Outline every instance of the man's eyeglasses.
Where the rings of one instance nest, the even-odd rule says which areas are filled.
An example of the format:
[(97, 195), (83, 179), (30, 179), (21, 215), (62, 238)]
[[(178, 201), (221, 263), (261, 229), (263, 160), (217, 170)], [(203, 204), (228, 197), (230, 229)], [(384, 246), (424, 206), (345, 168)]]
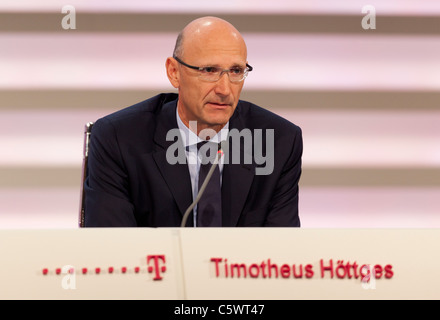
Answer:
[(208, 67), (200, 67), (189, 65), (184, 62), (174, 55), (173, 58), (181, 64), (189, 68), (199, 71), (199, 79), (210, 82), (216, 82), (221, 78), (224, 73), (227, 73), (231, 82), (240, 82), (244, 80), (247, 76), (249, 72), (253, 70), (253, 67), (246, 63), (246, 68), (238, 67), (233, 67), (229, 69), (223, 69), (216, 67), (206, 66)]

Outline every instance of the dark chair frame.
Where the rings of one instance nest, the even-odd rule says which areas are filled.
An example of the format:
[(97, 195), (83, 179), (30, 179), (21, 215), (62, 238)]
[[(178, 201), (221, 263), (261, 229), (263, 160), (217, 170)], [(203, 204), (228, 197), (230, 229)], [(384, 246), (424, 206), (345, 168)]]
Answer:
[(88, 174), (88, 162), (89, 146), (91, 134), (92, 129), (94, 122), (88, 122), (84, 127), (84, 136), (83, 153), (83, 157), (81, 175), (80, 204), (78, 222), (79, 227), (81, 228), (85, 227), (85, 199), (84, 184)]

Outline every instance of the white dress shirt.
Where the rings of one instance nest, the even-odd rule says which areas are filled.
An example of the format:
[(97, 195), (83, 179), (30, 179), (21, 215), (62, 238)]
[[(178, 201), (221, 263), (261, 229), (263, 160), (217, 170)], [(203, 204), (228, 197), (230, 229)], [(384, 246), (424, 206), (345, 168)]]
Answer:
[[(176, 117), (179, 129), (182, 136), (183, 145), (184, 145), (191, 181), (192, 188), (193, 202), (195, 200), (198, 194), (198, 178), (201, 159), (198, 155), (197, 148), (197, 143), (204, 141), (197, 136), (198, 135), (189, 129), (182, 121), (176, 107)], [(227, 139), (229, 132), (229, 121), (215, 136), (208, 140), (212, 142), (218, 143)], [(219, 162), (220, 178), (220, 184), (222, 180), (222, 175), (224, 164), (224, 157), (222, 157)], [(194, 226), (198, 225), (197, 224), (197, 205), (193, 208), (194, 218)]]

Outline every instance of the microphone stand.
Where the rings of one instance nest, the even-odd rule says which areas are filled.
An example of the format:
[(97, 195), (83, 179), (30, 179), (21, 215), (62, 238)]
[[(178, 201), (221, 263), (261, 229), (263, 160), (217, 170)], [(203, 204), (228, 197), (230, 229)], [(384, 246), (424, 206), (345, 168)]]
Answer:
[(203, 194), (209, 182), (214, 171), (218, 164), (220, 159), (223, 155), (223, 152), (221, 148), (217, 153), (213, 163), (200, 189), (196, 198), (193, 202), (187, 209), (183, 216), (181, 224), (181, 227), (185, 227), (189, 215), (194, 207), (199, 201)]

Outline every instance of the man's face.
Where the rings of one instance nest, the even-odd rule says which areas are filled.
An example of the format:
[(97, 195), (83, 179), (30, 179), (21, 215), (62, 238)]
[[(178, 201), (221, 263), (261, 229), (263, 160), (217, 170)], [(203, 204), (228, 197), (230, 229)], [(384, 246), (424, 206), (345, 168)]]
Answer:
[[(221, 129), (229, 120), (237, 106), (244, 81), (236, 83), (230, 81), (228, 74), (224, 73), (218, 81), (214, 82), (208, 82), (199, 78), (199, 71), (178, 64), (179, 76), (179, 100), (178, 102), (179, 114), (186, 125), (190, 121), (197, 121), (198, 130), (206, 128)], [(221, 36), (217, 37), (210, 37), (206, 39), (198, 41), (193, 41), (184, 48), (184, 56), (179, 58), (189, 65), (201, 67), (211, 66), (223, 69), (228, 69), (239, 66), (239, 67), (246, 68), (246, 48), (244, 42), (229, 36)]]

